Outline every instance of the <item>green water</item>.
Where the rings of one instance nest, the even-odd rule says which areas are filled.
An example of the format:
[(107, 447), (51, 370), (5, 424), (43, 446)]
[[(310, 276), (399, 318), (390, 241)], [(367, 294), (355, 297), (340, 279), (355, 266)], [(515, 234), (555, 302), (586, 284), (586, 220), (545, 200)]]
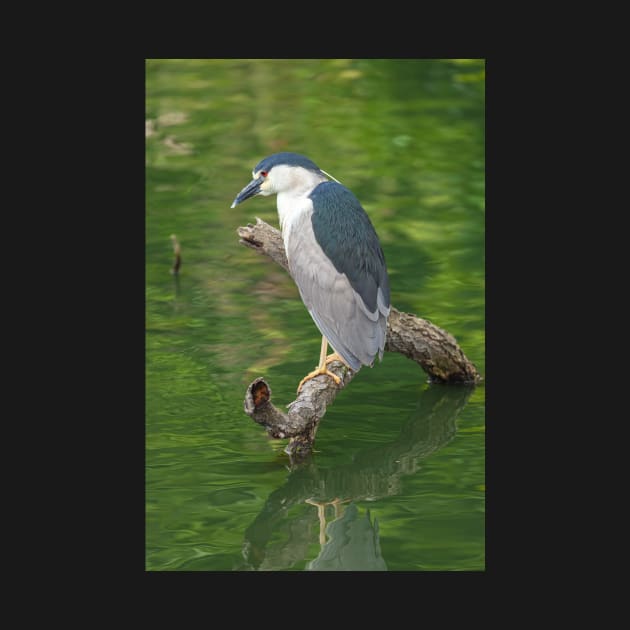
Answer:
[[(484, 248), (484, 63), (479, 60), (147, 60), (146, 71), (146, 570), (483, 570), (485, 566), (485, 389), (429, 385), (419, 365), (390, 352), (372, 369), (364, 368), (335, 400), (320, 424), (313, 456), (304, 465), (291, 469), (283, 449), (287, 441), (274, 441), (242, 411), (246, 386), (259, 375), (268, 379), (278, 408), (294, 400), (297, 383), (318, 361), (321, 338), (288, 275), (273, 262), (238, 244), (236, 229), (259, 217), (277, 227), (275, 197), (251, 199), (231, 210), (233, 198), (250, 179), (252, 167), (265, 156), (283, 150), (303, 153), (357, 194), (377, 230), (387, 260), (393, 306), (429, 320), (451, 333), (485, 377)], [(183, 251), (179, 276), (169, 273), (174, 259), (170, 235), (176, 234)]]

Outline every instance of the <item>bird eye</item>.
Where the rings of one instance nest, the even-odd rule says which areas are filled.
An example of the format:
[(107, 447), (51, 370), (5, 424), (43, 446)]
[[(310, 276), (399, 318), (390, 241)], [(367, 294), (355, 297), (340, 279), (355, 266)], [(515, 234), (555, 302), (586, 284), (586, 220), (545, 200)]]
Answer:
[(267, 177), (268, 173), (269, 172), (263, 171), (261, 171), (260, 174), (262, 177)]

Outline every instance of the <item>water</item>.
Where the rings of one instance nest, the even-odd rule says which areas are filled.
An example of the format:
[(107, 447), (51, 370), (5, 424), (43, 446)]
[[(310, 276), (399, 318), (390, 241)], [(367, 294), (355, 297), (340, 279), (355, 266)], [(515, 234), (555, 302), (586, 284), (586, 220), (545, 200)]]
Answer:
[[(478, 60), (147, 60), (146, 71), (146, 570), (483, 570), (485, 566), (485, 389), (428, 385), (420, 366), (399, 355), (386, 353), (382, 364), (362, 370), (329, 408), (319, 427), (313, 456), (303, 466), (291, 469), (283, 449), (287, 441), (274, 441), (242, 412), (246, 386), (259, 375), (268, 379), (278, 408), (294, 400), (297, 383), (317, 363), (321, 338), (288, 275), (274, 263), (238, 244), (236, 229), (259, 217), (277, 227), (275, 197), (251, 199), (230, 210), (235, 194), (249, 181), (252, 167), (264, 156), (284, 149), (303, 153), (357, 194), (379, 234), (389, 269), (393, 305), (448, 329), (485, 377), (484, 248), (484, 64)], [(182, 265), (178, 277), (170, 273), (173, 260), (171, 233), (182, 243)]]

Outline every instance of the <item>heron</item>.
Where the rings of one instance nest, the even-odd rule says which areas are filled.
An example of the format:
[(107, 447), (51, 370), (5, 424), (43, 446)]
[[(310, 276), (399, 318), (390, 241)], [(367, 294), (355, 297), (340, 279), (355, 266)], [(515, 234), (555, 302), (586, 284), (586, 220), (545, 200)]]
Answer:
[[(299, 382), (298, 394), (306, 381), (321, 375), (328, 375), (338, 386), (342, 380), (327, 367), (333, 360), (340, 360), (355, 373), (364, 365), (372, 367), (377, 355), (382, 361), (390, 309), (390, 289), (385, 257), (371, 220), (354, 193), (304, 155), (282, 151), (263, 158), (252, 170), (252, 179), (235, 197), (231, 208), (254, 196), (276, 195), (279, 221), (290, 273), (298, 289), (302, 300), (322, 336), (319, 365)], [(334, 350), (327, 356), (328, 345)]]

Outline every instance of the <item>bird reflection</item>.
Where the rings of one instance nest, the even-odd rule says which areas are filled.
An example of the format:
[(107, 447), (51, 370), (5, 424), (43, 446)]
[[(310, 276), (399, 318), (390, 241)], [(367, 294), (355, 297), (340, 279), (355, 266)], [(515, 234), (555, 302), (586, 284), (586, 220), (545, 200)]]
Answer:
[(320, 531), (320, 540), (321, 550), (317, 557), (306, 565), (306, 570), (317, 571), (387, 571), (387, 566), (381, 554), (377, 519), (372, 522), (370, 511), (366, 511), (364, 517), (360, 517), (357, 506), (352, 502), (340, 516), (337, 510), (341, 505), (341, 501), (334, 501), (336, 518), (326, 526), (327, 542)]
[(334, 508), (334, 512), (335, 520), (339, 518), (342, 513), (340, 508), (343, 503), (350, 501), (350, 498), (344, 501), (336, 497), (332, 502), (317, 502), (312, 499), (308, 499), (304, 502), (317, 507), (320, 530), (319, 539), (320, 545), (324, 545), (326, 541), (326, 536), (325, 532), (326, 528), (326, 523), (325, 508), (331, 504)]
[[(387, 570), (385, 559), (381, 555), (377, 519), (372, 520), (369, 510), (361, 514), (355, 502), (368, 501), (399, 494), (401, 478), (417, 472), (420, 462), (450, 442), (456, 432), (455, 420), (466, 404), (474, 387), (447, 387), (434, 385), (421, 393), (417, 407), (395, 441), (359, 452), (351, 463), (331, 468), (319, 468), (313, 456), (293, 468), (284, 485), (270, 494), (262, 510), (245, 532), (243, 548), (243, 561), (235, 570), (282, 570), (291, 568), (312, 555), (312, 543), (319, 539), (320, 551), (317, 557), (306, 564), (306, 570), (342, 571)], [(309, 509), (295, 509), (300, 503)]]

